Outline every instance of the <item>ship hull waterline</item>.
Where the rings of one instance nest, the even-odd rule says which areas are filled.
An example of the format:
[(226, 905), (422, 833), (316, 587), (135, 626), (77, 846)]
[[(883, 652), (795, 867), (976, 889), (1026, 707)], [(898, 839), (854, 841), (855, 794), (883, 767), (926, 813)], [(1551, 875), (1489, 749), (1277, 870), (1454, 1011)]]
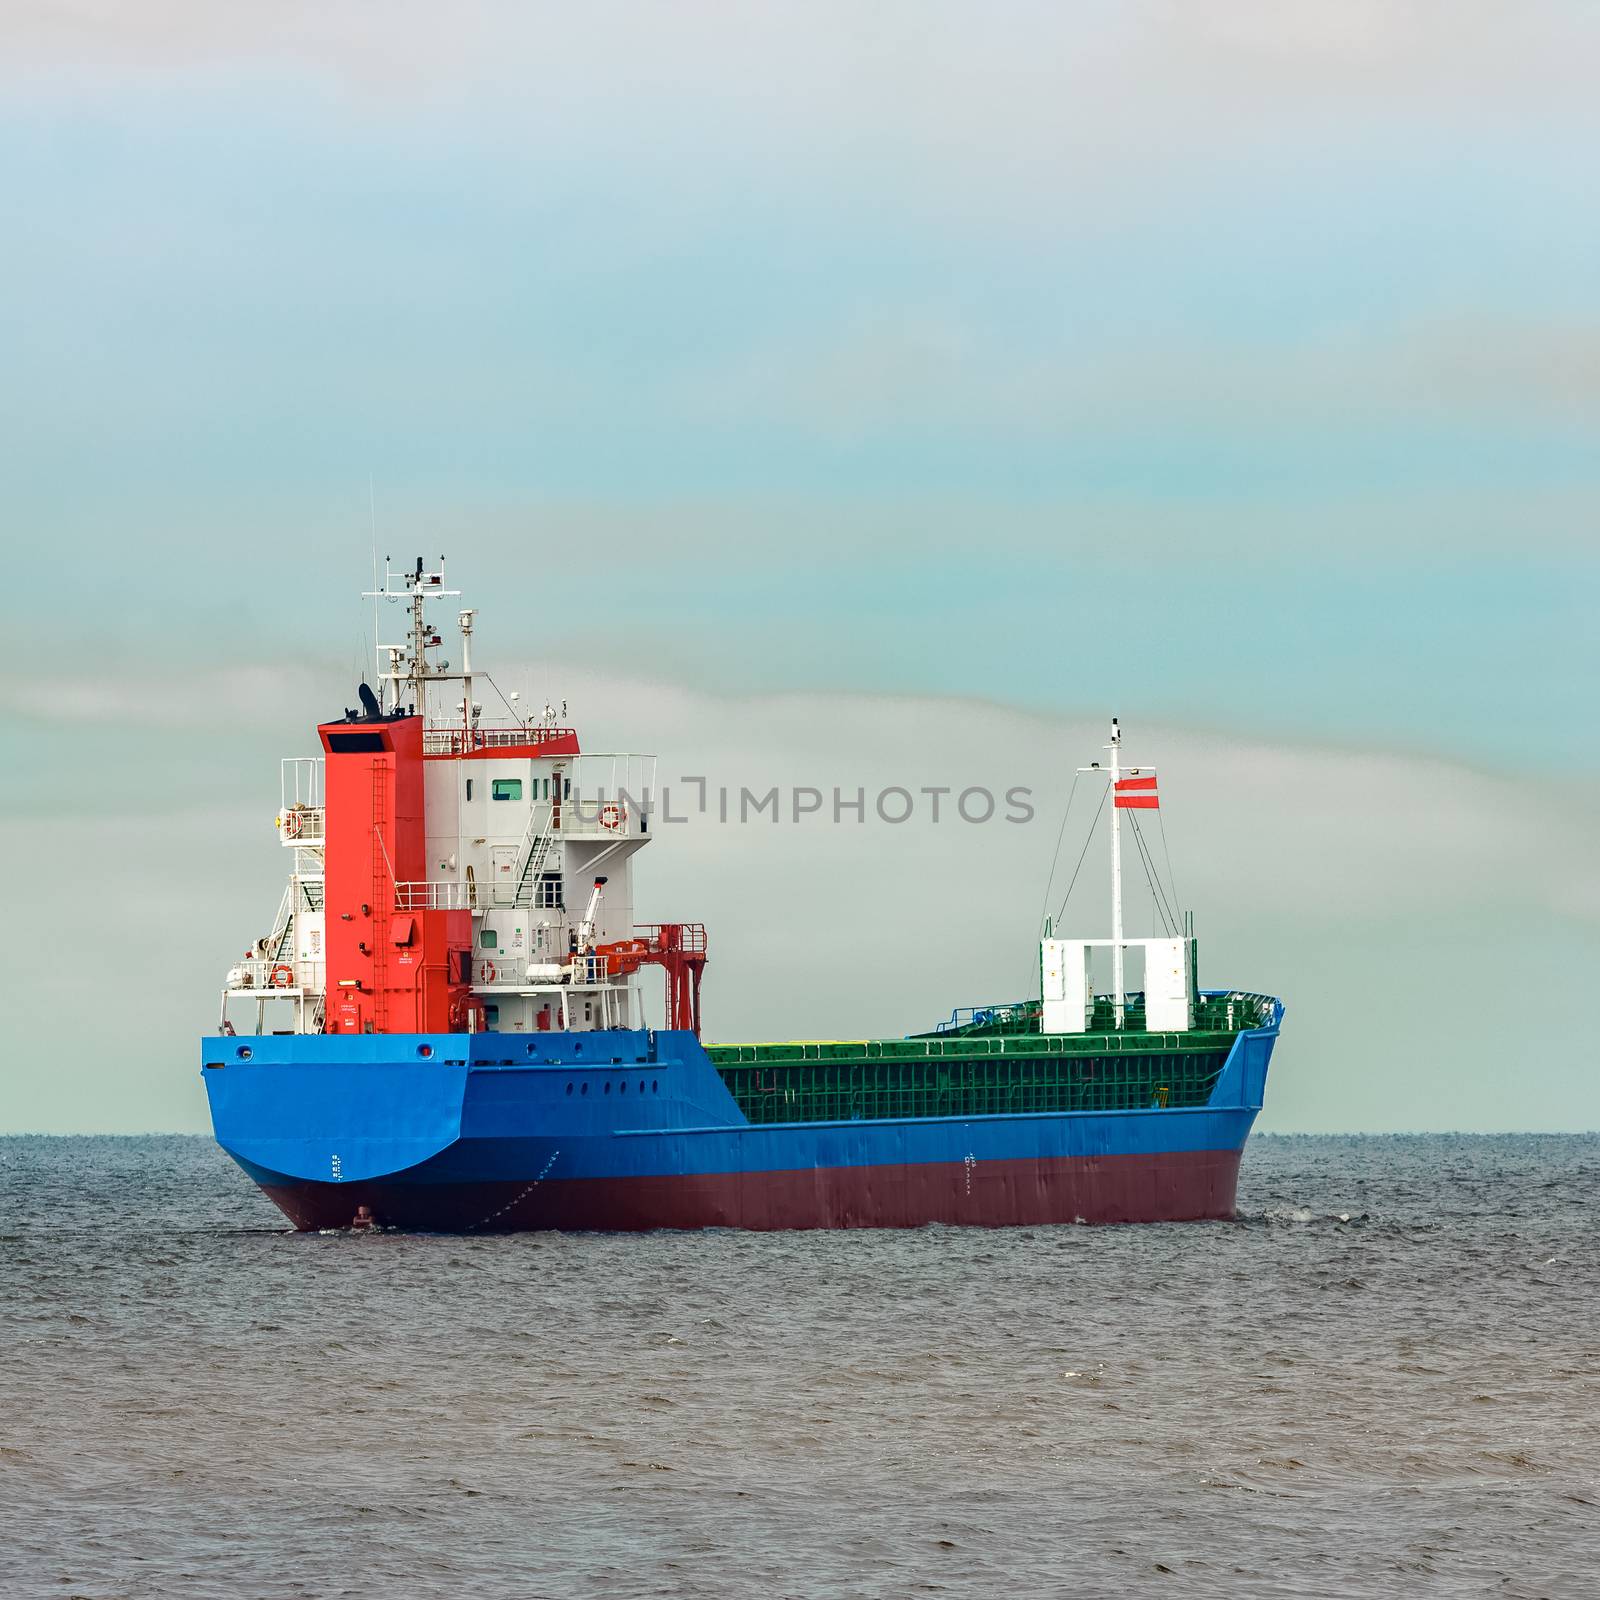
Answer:
[(1073, 1158), (1031, 1158), (769, 1171), (496, 1182), (406, 1182), (399, 1178), (347, 1184), (278, 1181), (261, 1174), (261, 1187), (297, 1230), (346, 1229), (364, 1206), (376, 1225), (423, 1232), (485, 1232), (541, 1230), (622, 1232), (724, 1228), (755, 1230), (921, 1227), (933, 1224), (1007, 1226), (1225, 1220), (1234, 1217), (1240, 1150), (1202, 1150)]
[(1240, 1032), (1205, 1104), (1185, 1107), (753, 1124), (743, 1116), (698, 1040), (681, 1031), (540, 1035), (525, 1041), (492, 1035), (282, 1036), (206, 1040), (205, 1080), (218, 1142), (300, 1230), (345, 1228), (359, 1220), (414, 1231), (786, 1229), (1199, 1221), (1233, 1217), (1241, 1155), (1260, 1106), (1277, 1027)]

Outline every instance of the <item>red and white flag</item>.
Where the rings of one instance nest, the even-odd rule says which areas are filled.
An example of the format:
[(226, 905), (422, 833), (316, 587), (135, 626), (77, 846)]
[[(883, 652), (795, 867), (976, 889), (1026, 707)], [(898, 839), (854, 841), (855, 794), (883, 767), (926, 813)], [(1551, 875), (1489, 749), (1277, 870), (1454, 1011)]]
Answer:
[(1153, 773), (1117, 779), (1115, 786), (1114, 806), (1119, 809), (1158, 809), (1157, 777)]

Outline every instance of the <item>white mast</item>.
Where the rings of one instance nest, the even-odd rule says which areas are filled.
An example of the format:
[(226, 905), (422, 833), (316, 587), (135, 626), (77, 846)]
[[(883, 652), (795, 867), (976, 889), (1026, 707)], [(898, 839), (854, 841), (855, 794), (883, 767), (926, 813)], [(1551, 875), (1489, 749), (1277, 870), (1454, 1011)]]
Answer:
[(373, 589), (370, 596), (374, 599), (374, 617), (372, 643), (377, 662), (377, 694), (380, 712), (384, 709), (385, 681), (382, 670), (383, 649), (379, 641), (380, 624), (376, 535), (375, 492), (372, 478), (369, 472), (369, 508), (372, 548), (372, 575)]
[(1121, 875), (1120, 814), (1117, 802), (1121, 735), (1118, 719), (1113, 717), (1110, 743), (1107, 747), (1110, 753), (1112, 910), (1112, 941), (1114, 1005), (1114, 1027), (1120, 1030), (1125, 1026), (1125, 985)]
[(474, 611), (469, 608), (460, 611), (458, 619), (462, 642), (463, 719), (464, 749), (470, 749), (472, 745), (473, 717), (473, 679), (471, 657), (471, 644), (474, 616)]
[[(1122, 891), (1121, 808), (1157, 808), (1156, 770), (1149, 767), (1122, 768), (1120, 719), (1112, 718), (1107, 763), (1095, 762), (1077, 772), (1106, 778), (1110, 792), (1112, 926), (1110, 938), (1064, 939), (1048, 926), (1041, 944), (1041, 1032), (1080, 1033), (1095, 1029), (1089, 952), (1111, 946), (1114, 1029), (1127, 1028), (1126, 947), (1132, 945), (1144, 953), (1143, 1017), (1140, 1024), (1148, 1031), (1178, 1033), (1195, 1027), (1194, 950), (1192, 920), (1181, 935), (1126, 937)], [(1156, 885), (1153, 864), (1145, 859), (1154, 891)], [(1119, 785), (1127, 783), (1132, 793), (1119, 794)], [(1099, 823), (1097, 810), (1089, 832)]]

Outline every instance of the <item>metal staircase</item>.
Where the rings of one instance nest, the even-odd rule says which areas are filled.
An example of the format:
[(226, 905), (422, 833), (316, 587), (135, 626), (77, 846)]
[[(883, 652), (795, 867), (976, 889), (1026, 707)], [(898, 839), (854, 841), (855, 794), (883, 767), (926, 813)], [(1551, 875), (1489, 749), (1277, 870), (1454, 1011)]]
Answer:
[[(321, 878), (295, 877), (286, 888), (269, 943), (269, 958), (272, 963), (293, 965), (296, 954), (295, 931), (295, 912), (300, 909), (313, 912), (320, 910), (324, 903), (325, 884)], [(303, 901), (303, 906), (297, 906), (293, 899), (296, 888)]]
[(267, 942), (268, 960), (274, 964), (292, 960), (294, 948), (294, 926), (293, 879), (285, 887), (273, 925), (273, 930)]
[(544, 802), (542, 823), (538, 804), (532, 807), (523, 842), (523, 861), (510, 902), (514, 905), (531, 904), (531, 885), (537, 883), (553, 844), (557, 811), (556, 803)]

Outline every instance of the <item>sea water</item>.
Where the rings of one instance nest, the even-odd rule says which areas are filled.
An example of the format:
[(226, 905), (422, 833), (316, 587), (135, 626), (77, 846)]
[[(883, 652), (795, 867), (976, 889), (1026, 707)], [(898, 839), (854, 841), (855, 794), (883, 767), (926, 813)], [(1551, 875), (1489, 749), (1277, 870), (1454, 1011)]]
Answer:
[(1237, 1222), (1194, 1225), (619, 1236), (297, 1235), (207, 1139), (0, 1139), (0, 1597), (112, 1597), (1112, 1596), (1600, 1595), (1600, 1137), (1256, 1138), (1245, 1156)]

